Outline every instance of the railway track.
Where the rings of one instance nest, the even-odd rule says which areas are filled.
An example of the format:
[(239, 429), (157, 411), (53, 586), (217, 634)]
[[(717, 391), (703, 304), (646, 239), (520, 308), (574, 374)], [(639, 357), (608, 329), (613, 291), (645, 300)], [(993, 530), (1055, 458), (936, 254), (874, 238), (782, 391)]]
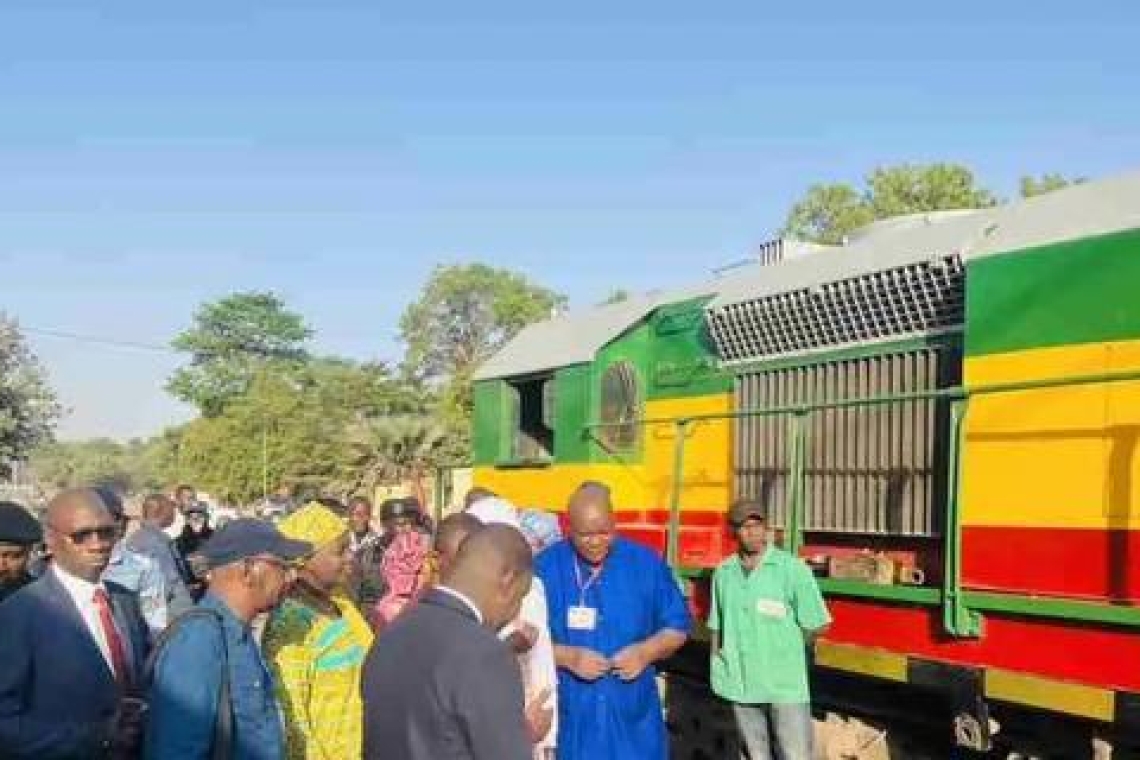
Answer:
[[(817, 679), (815, 704), (817, 760), (1113, 760), (1140, 758), (1140, 752), (1117, 747), (1114, 753), (1109, 742), (1097, 738), (1096, 726), (1060, 725), (1037, 714), (1000, 712), (993, 748), (986, 752), (972, 752), (956, 745), (951, 713), (947, 705), (936, 698), (908, 693), (900, 700), (901, 691), (890, 685), (870, 684), (865, 680), (827, 678)], [(664, 698), (671, 735), (673, 760), (735, 760), (743, 757), (729, 707), (712, 694), (703, 676), (679, 669), (668, 672)]]

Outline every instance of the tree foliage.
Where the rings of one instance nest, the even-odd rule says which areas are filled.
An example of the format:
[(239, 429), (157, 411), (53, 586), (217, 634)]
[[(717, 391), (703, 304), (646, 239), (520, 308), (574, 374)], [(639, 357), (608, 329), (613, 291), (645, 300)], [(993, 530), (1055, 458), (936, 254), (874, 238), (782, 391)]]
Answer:
[(312, 356), (305, 347), (312, 333), (302, 318), (271, 293), (239, 292), (201, 306), (194, 316), (193, 326), (173, 341), (191, 360), (170, 377), (168, 391), (200, 409), (198, 418), (146, 441), (124, 444), (103, 440), (40, 446), (34, 467), (42, 486), (50, 488), (111, 480), (129, 492), (187, 482), (225, 502), (247, 504), (258, 501), (267, 491), (322, 492), (343, 496), (395, 479), (408, 479), (421, 486), (431, 467), (461, 464), (469, 457), (470, 384), (474, 369), (529, 323), (548, 317), (565, 299), (516, 273), (479, 264), (438, 268), (400, 322), (408, 353), (399, 373), (380, 363), (361, 363), (338, 357)]
[(1020, 194), (1022, 198), (1030, 198), (1058, 190), (1073, 184), (1079, 184), (1086, 181), (1082, 178), (1070, 179), (1058, 173), (1046, 173), (1038, 177), (1030, 176), (1023, 176), (1020, 180)]
[(865, 199), (876, 219), (883, 219), (906, 214), (958, 209), (986, 208), (997, 204), (996, 196), (988, 190), (979, 187), (972, 171), (965, 166), (944, 163), (925, 165), (904, 164), (894, 167), (876, 169), (866, 179)]
[(872, 221), (906, 214), (944, 210), (988, 207), (996, 204), (997, 200), (993, 193), (979, 186), (971, 170), (961, 165), (947, 163), (911, 164), (878, 168), (867, 176), (863, 190), (841, 183), (813, 185), (803, 197), (792, 206), (782, 231), (784, 236), (816, 243), (839, 244), (854, 231)]
[(564, 297), (533, 282), (521, 274), (480, 264), (437, 266), (418, 299), (407, 307), (400, 321), (401, 336), (406, 346), (405, 369), (411, 379), (439, 388), (443, 411), (456, 426), (463, 427), (471, 409), (470, 384), (475, 369), (527, 325), (549, 317), (553, 309), (565, 305)]
[(109, 482), (125, 492), (161, 490), (168, 486), (174, 473), (171, 440), (175, 430), (145, 440), (136, 439), (123, 443), (104, 438), (73, 442), (53, 442), (40, 446), (30, 457), (31, 469), (42, 488), (57, 489)]
[(51, 439), (55, 425), (63, 411), (48, 383), (43, 368), (28, 346), (17, 325), (0, 314), (0, 478), (9, 475), (10, 462), (27, 458), (35, 447)]
[(813, 185), (807, 192), (792, 208), (786, 221), (782, 233), (785, 237), (831, 245), (841, 244), (844, 236), (874, 220), (873, 211), (863, 196), (854, 188), (846, 184), (835, 183)]
[(271, 366), (277, 371), (289, 371), (307, 358), (305, 343), (313, 334), (301, 316), (288, 310), (275, 294), (264, 292), (240, 292), (203, 305), (194, 316), (194, 325), (174, 339), (172, 346), (190, 355), (190, 365), (177, 370), (168, 381), (167, 390), (176, 397), (194, 405), (207, 417), (221, 414), (227, 403), (247, 392), (255, 375), (264, 368)]
[(357, 477), (351, 490), (374, 488), (379, 483), (410, 479), (422, 499), (424, 476), (431, 467), (454, 464), (453, 454), (450, 450), (454, 437), (448, 426), (429, 414), (409, 413), (360, 420), (349, 429), (349, 441), (352, 452), (351, 466)]
[(414, 390), (402, 387), (383, 364), (358, 364), (341, 359), (317, 359), (286, 374), (264, 368), (255, 375), (247, 392), (232, 399), (220, 415), (198, 418), (187, 425), (181, 434), (178, 450), (178, 474), (229, 501), (248, 503), (283, 485), (295, 490), (348, 493), (357, 479), (355, 454), (348, 431), (365, 421), (421, 408), (422, 401)]
[(631, 295), (628, 290), (622, 288), (618, 288), (613, 290), (601, 301), (599, 305), (609, 305), (624, 302), (630, 299)]

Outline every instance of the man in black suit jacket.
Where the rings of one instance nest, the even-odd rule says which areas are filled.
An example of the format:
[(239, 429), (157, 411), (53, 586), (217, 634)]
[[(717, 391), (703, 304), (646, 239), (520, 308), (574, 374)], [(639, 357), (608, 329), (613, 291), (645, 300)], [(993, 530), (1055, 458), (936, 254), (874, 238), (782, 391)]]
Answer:
[(139, 704), (132, 697), (148, 651), (148, 633), (134, 594), (118, 586), (99, 581), (118, 536), (116, 522), (92, 489), (75, 489), (63, 492), (50, 502), (46, 519), (46, 539), (53, 558), (44, 575), (0, 604), (0, 630), (5, 644), (0, 649), (0, 756), (14, 760), (92, 760), (130, 757), (137, 751), (142, 716)]
[(533, 751), (524, 714), (524, 697), (520, 673), (514, 657), (494, 632), (515, 618), (531, 582), (531, 551), (519, 532), (505, 526), (487, 526), (469, 536), (439, 586), (427, 593), (416, 606), (405, 612), (375, 641), (366, 661), (363, 682), (365, 710), (365, 757), (370, 760), (530, 760)]

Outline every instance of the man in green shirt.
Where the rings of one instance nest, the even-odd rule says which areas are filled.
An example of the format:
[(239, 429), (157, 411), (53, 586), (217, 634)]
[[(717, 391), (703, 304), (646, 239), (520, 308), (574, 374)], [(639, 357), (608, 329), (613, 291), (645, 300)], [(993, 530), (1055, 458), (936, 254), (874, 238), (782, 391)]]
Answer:
[(714, 693), (733, 704), (738, 730), (752, 760), (811, 760), (813, 734), (806, 650), (811, 639), (823, 631), (831, 619), (811, 571), (800, 559), (769, 542), (766, 508), (758, 502), (744, 501), (734, 504), (728, 517), (738, 539), (739, 550), (716, 569), (713, 579), (712, 604), (707, 627), (712, 631), (711, 682)]

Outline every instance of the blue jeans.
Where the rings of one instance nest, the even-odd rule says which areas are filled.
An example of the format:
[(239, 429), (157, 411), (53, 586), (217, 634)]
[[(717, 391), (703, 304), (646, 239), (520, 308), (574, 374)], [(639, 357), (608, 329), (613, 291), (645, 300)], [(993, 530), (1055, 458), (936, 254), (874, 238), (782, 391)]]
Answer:
[(733, 709), (739, 734), (751, 760), (813, 760), (813, 722), (809, 704), (774, 704), (750, 705), (733, 703)]

